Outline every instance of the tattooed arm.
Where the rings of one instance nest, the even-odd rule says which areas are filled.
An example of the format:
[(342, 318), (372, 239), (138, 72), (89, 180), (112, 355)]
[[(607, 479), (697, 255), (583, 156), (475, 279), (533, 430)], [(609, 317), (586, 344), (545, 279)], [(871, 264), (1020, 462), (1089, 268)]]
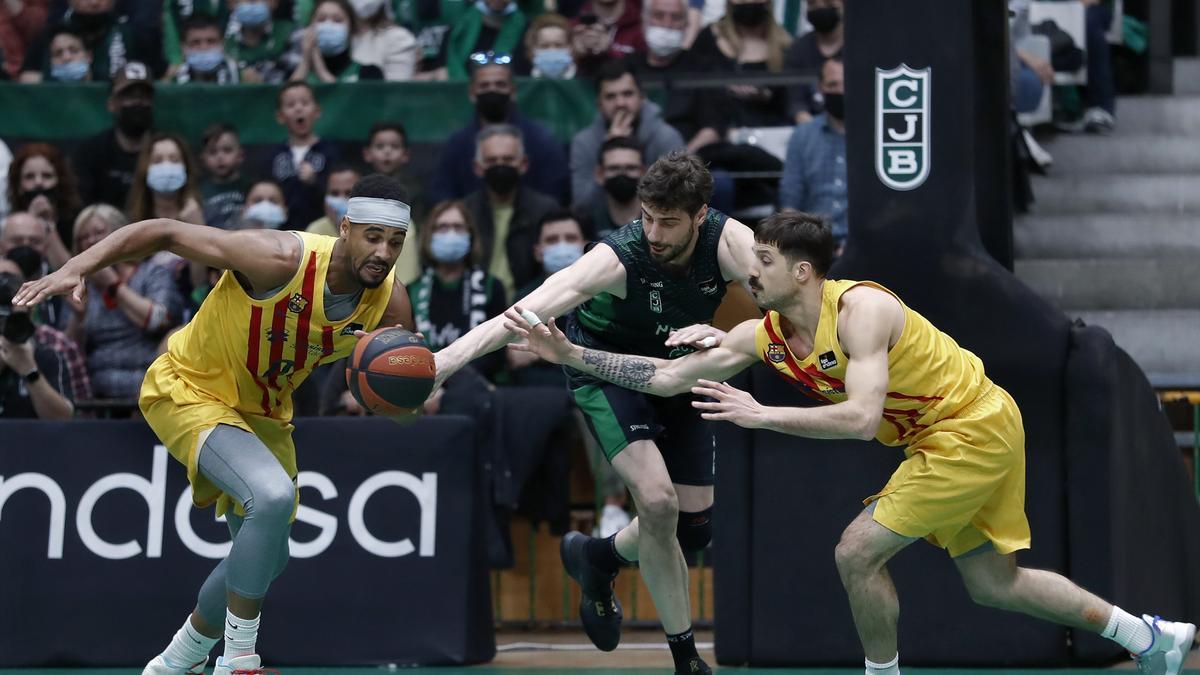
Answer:
[(520, 315), (521, 308), (516, 307), (505, 313), (505, 327), (527, 341), (522, 344), (514, 344), (509, 348), (531, 352), (550, 362), (563, 364), (626, 388), (661, 396), (671, 396), (689, 391), (699, 377), (722, 380), (746, 368), (756, 360), (754, 333), (756, 321), (745, 321), (729, 332), (720, 346), (670, 360), (614, 353), (580, 347), (569, 342), (553, 321), (533, 327)]

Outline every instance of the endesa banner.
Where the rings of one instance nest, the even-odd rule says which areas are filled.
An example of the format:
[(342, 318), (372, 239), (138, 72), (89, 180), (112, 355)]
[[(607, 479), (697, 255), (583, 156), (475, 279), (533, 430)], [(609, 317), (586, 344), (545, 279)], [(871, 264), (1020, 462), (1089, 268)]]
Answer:
[[(472, 422), (467, 417), (430, 417), (404, 427), (379, 419), (298, 419), (294, 435), (299, 461), (300, 507), (291, 533), (289, 566), (270, 588), (263, 610), (258, 646), (266, 664), (459, 664), (487, 661), (495, 654), (488, 573), (482, 536), (483, 510)], [(230, 549), (230, 534), (213, 509), (193, 509), (184, 466), (173, 460), (142, 421), (53, 422), (0, 422), (0, 667), (59, 665), (143, 665), (166, 645), (193, 607), (202, 581)]]

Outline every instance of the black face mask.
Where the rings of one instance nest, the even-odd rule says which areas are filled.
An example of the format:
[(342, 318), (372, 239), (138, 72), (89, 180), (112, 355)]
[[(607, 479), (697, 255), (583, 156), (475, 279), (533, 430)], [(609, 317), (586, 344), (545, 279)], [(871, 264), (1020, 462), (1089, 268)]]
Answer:
[(71, 27), (84, 34), (97, 33), (107, 29), (112, 21), (113, 12), (108, 12), (90, 13), (72, 12), (70, 20)]
[(831, 117), (838, 120), (844, 120), (844, 94), (840, 93), (828, 93), (823, 95), (825, 112)]
[(141, 136), (153, 126), (154, 118), (154, 111), (152, 105), (140, 104), (122, 106), (117, 112), (116, 123), (120, 131), (129, 136)]
[(476, 110), (478, 114), (485, 122), (494, 123), (504, 122), (508, 118), (510, 95), (498, 92), (484, 92), (476, 96)]
[(769, 16), (769, 9), (767, 3), (757, 2), (752, 3), (738, 4), (733, 4), (731, 10), (734, 23), (745, 27), (754, 28), (758, 27), (765, 23)]
[(511, 194), (516, 187), (519, 180), (519, 173), (516, 167), (508, 165), (493, 165), (486, 169), (483, 176), (483, 180), (487, 187), (496, 194), (505, 196)]
[(637, 196), (638, 179), (628, 175), (620, 174), (606, 179), (604, 183), (604, 189), (616, 202), (624, 204), (629, 202)]
[(23, 211), (27, 210), (33, 201), (39, 196), (46, 196), (49, 201), (53, 204), (57, 204), (59, 193), (58, 186), (48, 188), (36, 188), (20, 192), (17, 196), (16, 203), (17, 210)]
[(833, 30), (839, 25), (841, 18), (839, 9), (834, 7), (825, 7), (811, 10), (807, 12), (806, 17), (808, 21), (818, 33), (827, 33)]
[(17, 264), (21, 271), (22, 275), (28, 280), (33, 280), (41, 277), (44, 270), (44, 259), (38, 251), (28, 246), (20, 246), (10, 249), (6, 256), (10, 260)]

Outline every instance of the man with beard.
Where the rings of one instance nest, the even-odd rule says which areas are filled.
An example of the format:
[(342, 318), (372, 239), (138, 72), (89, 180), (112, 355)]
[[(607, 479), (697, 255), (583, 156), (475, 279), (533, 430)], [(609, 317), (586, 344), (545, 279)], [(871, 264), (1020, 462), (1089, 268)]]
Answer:
[(521, 130), (528, 153), (529, 165), (524, 181), (526, 185), (561, 202), (567, 199), (569, 184), (567, 161), (562, 145), (547, 128), (520, 113), (515, 103), (516, 89), (509, 55), (487, 53), (473, 55), (468, 95), (476, 113), (470, 123), (450, 136), (442, 147), (438, 167), (431, 181), (426, 202), (432, 205), (448, 199), (461, 199), (480, 188), (481, 182), (474, 169), (475, 139), (481, 128), (490, 124), (509, 124)]
[[(1014, 552), (1030, 547), (1030, 531), (1024, 510), (1024, 435), (1020, 413), (1011, 396), (986, 376), (982, 362), (876, 282), (826, 279), (833, 256), (833, 236), (821, 217), (787, 210), (764, 220), (754, 234), (750, 287), (766, 317), (739, 323), (715, 348), (674, 360), (607, 353), (558, 330), (553, 320), (528, 322), (517, 307), (506, 314), (509, 329), (529, 341), (521, 349), (639, 392), (671, 397), (687, 391), (708, 399), (692, 402), (703, 418), (811, 438), (875, 440), (905, 450), (906, 457), (884, 487), (844, 532), (834, 555), (865, 652), (865, 675), (899, 675), (896, 627), (900, 604), (885, 565), (891, 557), (921, 537), (948, 550), (972, 599), (982, 605), (1019, 612), (1070, 627), (1099, 633), (1133, 653), (1143, 674), (1177, 675), (1192, 645), (1197, 627), (1152, 616), (1135, 617), (1091, 594), (1056, 573), (1017, 567)], [(761, 360), (819, 404), (814, 407), (764, 407), (747, 393), (721, 381)]]
[(292, 392), (318, 366), (350, 355), (362, 331), (399, 324), (412, 328), (412, 312), (404, 285), (394, 280), (393, 265), (404, 244), (411, 215), (401, 187), (394, 179), (372, 174), (355, 185), (337, 237), (263, 229), (225, 230), (164, 219), (148, 220), (122, 227), (41, 280), (25, 284), (14, 299), (14, 306), (30, 306), (51, 295), (83, 296), (86, 276), (122, 260), (138, 260), (163, 249), (225, 271), (193, 320), (170, 338), (167, 351), (148, 370), (138, 402), (144, 417), (174, 458), (186, 466), (196, 506), (217, 505), (217, 514), (225, 514), (233, 537), (232, 549), (201, 586), (197, 605), (165, 650), (146, 665), (144, 675), (202, 673), (213, 645), (224, 635), (224, 653), (216, 662), (215, 675), (262, 671), (256, 645), (262, 601), (270, 584), (288, 561), (288, 537), (298, 501), (296, 456), (291, 434)]
[(843, 65), (839, 59), (829, 59), (822, 68), (820, 85), (825, 101), (825, 112), (796, 128), (788, 143), (779, 190), (779, 202), (781, 207), (824, 216), (830, 220), (838, 256), (848, 234), (847, 211), (846, 142), (845, 138)]
[[(660, 358), (675, 358), (688, 353), (719, 331), (703, 325), (711, 322), (730, 282), (748, 283), (753, 236), (748, 227), (708, 207), (713, 181), (700, 159), (675, 151), (653, 164), (639, 183), (641, 218), (621, 227), (571, 265), (555, 273), (520, 302), (522, 307), (544, 317), (561, 316), (574, 341), (595, 348), (615, 349)], [(582, 586), (581, 618), (589, 638), (603, 651), (617, 648), (623, 612), (611, 588), (621, 565), (637, 560), (667, 635), (677, 674), (710, 673), (710, 669), (695, 652), (684, 551), (704, 550), (711, 539), (715, 442), (711, 428), (690, 406), (691, 396), (659, 399), (605, 382), (578, 369), (566, 370), (574, 396), (604, 454), (633, 495), (639, 518), (612, 537), (594, 539), (575, 532), (564, 537), (560, 551), (567, 571)], [(504, 346), (511, 338), (500, 316), (480, 325), (436, 354), (438, 378), (445, 379), (476, 357)]]
[(154, 87), (150, 72), (144, 63), (132, 62), (125, 65), (113, 78), (106, 107), (115, 120), (115, 126), (86, 140), (79, 146), (75, 156), (75, 165), (81, 199), (84, 204), (104, 203), (121, 206), (127, 203), (128, 193), (132, 185), (139, 155), (150, 137), (154, 123)]

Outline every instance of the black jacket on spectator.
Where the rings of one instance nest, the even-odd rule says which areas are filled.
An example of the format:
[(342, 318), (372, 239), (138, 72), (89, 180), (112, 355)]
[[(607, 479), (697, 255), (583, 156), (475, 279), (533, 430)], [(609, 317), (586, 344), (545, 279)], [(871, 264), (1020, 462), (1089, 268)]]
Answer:
[[(0, 419), (37, 419), (38, 415), (35, 410), (25, 382), (18, 374), (9, 368), (4, 367), (0, 369)], [(69, 401), (73, 401), (73, 392), (68, 379), (65, 365), (57, 352), (40, 346), (35, 346), (34, 355), (38, 370), (51, 387)]]
[[(524, 185), (520, 185), (513, 206), (513, 214), (505, 245), (515, 287), (520, 288), (541, 274), (541, 266), (533, 257), (532, 251), (539, 235), (539, 223), (546, 214), (560, 207), (553, 198)], [(490, 261), (495, 243), (495, 229), (491, 206), (483, 189), (469, 194), (464, 201), (478, 228), (484, 261)]]
[(670, 88), (671, 81), (679, 77), (712, 75), (733, 70), (733, 64), (718, 51), (705, 54), (694, 51), (686, 50), (681, 52), (666, 66), (651, 66), (647, 54), (635, 54), (627, 60), (641, 82), (660, 82), (668, 86), (662, 110), (662, 118), (680, 133), (685, 141), (689, 141), (702, 129), (711, 127), (723, 138), (730, 125), (733, 112), (733, 102), (724, 89)]
[[(788, 102), (787, 89), (781, 85), (766, 88), (771, 92), (770, 98), (763, 100), (744, 100), (734, 97), (734, 125), (739, 127), (746, 126), (787, 126), (794, 122), (787, 112)], [(691, 51), (702, 57), (717, 62), (722, 59), (731, 65), (733, 73), (768, 74), (767, 62), (736, 62), (726, 57), (719, 47), (714, 32), (715, 24), (700, 31)]]
[[(508, 123), (521, 129), (525, 151), (529, 159), (529, 171), (521, 178), (524, 184), (565, 204), (569, 191), (570, 170), (563, 144), (544, 126), (513, 109)], [(475, 139), (481, 128), (479, 118), (475, 115), (470, 124), (451, 135), (441, 148), (441, 156), (437, 170), (431, 181), (427, 195), (427, 203), (432, 205), (448, 199), (461, 199), (482, 187), (482, 181), (474, 174)]]
[[(114, 9), (112, 23), (106, 31), (99, 33), (81, 32), (93, 56), (92, 81), (107, 82), (126, 62), (144, 62), (157, 77), (165, 71), (159, 18), (162, 10), (160, 2), (156, 12), (145, 12), (146, 8), (153, 8), (154, 2), (117, 2)], [(69, 13), (56, 12), (52, 6), (43, 31), (29, 44), (22, 66), (22, 71), (38, 71), (48, 75), (50, 66), (49, 49), (50, 35), (62, 25), (78, 27)]]
[[(426, 337), (426, 343), (431, 350), (436, 352), (448, 346), (481, 323), (504, 312), (509, 307), (505, 290), (500, 281), (478, 266), (465, 269), (462, 279), (454, 283), (444, 283), (431, 268), (426, 268), (418, 279), (407, 286), (416, 329)], [(473, 360), (470, 365), (491, 382), (504, 370), (506, 363), (505, 350), (496, 350)]]
[(282, 229), (303, 231), (312, 222), (324, 216), (324, 197), (329, 171), (339, 161), (340, 153), (334, 142), (323, 139), (313, 145), (304, 156), (304, 161), (311, 163), (316, 172), (316, 177), (311, 184), (305, 184), (299, 179), (291, 148), (285, 143), (274, 148), (260, 174), (275, 180), (282, 188), (288, 212), (288, 220)]
[(77, 147), (74, 162), (82, 204), (108, 203), (124, 211), (127, 204), (127, 198), (134, 178), (139, 152), (125, 152), (118, 143), (115, 130), (109, 129), (85, 140)]
[[(806, 34), (793, 42), (785, 53), (784, 60), (784, 67), (786, 71), (801, 70), (811, 70), (815, 76), (819, 76), (819, 72), (827, 57), (819, 50), (815, 31)], [(798, 84), (788, 87), (788, 112), (793, 118), (798, 112), (806, 111), (815, 116), (823, 111), (823, 106), (815, 100), (816, 88), (808, 84)], [(833, 56), (841, 57), (845, 47)]]

